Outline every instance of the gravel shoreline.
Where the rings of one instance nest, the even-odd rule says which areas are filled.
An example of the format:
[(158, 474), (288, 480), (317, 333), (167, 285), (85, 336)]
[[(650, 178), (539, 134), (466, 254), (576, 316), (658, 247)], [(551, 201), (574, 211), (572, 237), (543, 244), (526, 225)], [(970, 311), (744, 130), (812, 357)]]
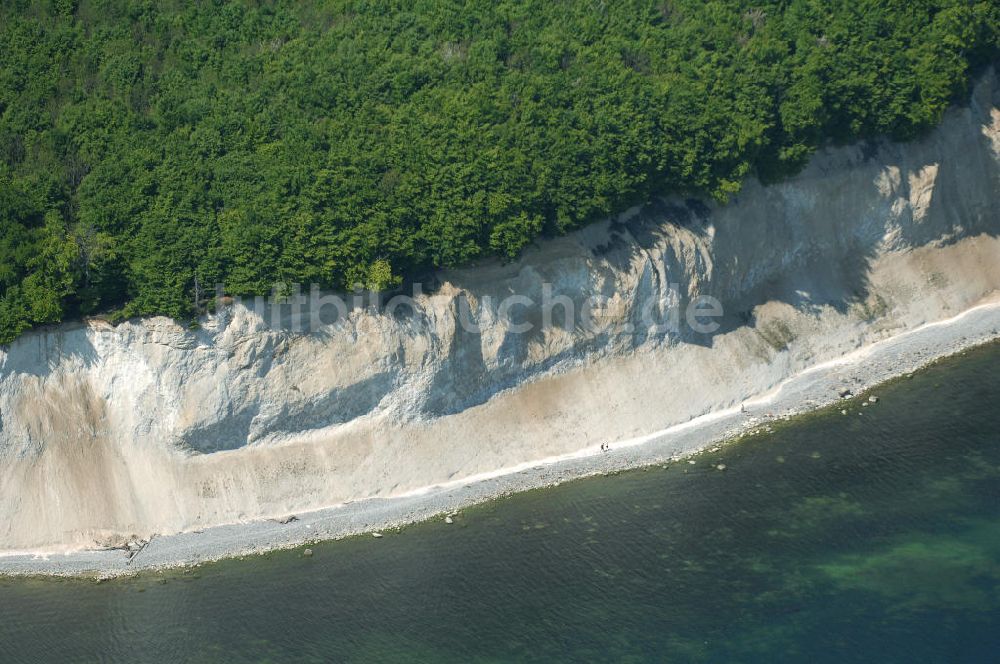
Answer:
[(611, 443), (609, 452), (596, 446), (561, 457), (555, 457), (431, 487), (389, 498), (374, 498), (295, 515), (287, 519), (248, 522), (159, 537), (131, 550), (91, 550), (46, 554), (19, 552), (0, 553), (0, 576), (61, 576), (105, 578), (129, 575), (143, 571), (188, 566), (384, 530), (421, 521), (510, 494), (588, 476), (670, 462), (767, 425), (769, 421), (791, 417), (831, 405), (847, 390), (857, 396), (891, 379), (910, 373), (939, 359), (1000, 338), (1000, 300), (992, 299), (947, 320), (931, 323), (856, 350), (836, 360), (817, 365), (784, 381), (771, 391), (748, 400), (740, 407), (712, 412), (682, 424), (639, 438)]

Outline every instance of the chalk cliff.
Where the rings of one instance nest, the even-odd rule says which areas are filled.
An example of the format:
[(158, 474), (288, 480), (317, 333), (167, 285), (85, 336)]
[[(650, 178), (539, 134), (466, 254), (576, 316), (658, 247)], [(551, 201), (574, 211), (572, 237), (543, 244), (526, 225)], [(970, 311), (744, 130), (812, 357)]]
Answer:
[[(528, 251), (514, 264), (490, 263), (437, 275), (438, 283), (406, 308), (355, 307), (336, 322), (297, 332), (285, 307), (277, 312), (282, 324), (272, 325), (272, 312), (235, 303), (208, 317), (193, 331), (163, 317), (112, 325), (93, 321), (34, 331), (0, 352), (0, 550), (102, 546), (142, 537), (281, 515), (373, 496), (385, 496), (612, 441), (646, 434), (759, 394), (791, 375), (865, 344), (961, 312), (1000, 288), (1000, 84), (994, 72), (981, 79), (969, 106), (950, 110), (942, 126), (921, 141), (901, 145), (882, 142), (825, 150), (796, 178), (768, 188), (753, 181), (725, 207), (692, 200), (660, 200)], [(684, 308), (701, 296), (714, 296), (725, 310), (713, 332), (696, 331), (684, 321)], [(593, 324), (564, 324), (564, 295), (579, 313), (590, 298)], [(553, 326), (542, 326), (544, 293), (557, 302)], [(661, 320), (679, 304), (678, 324), (650, 327), (649, 313)], [(503, 317), (500, 303), (514, 293), (530, 298)], [(511, 326), (528, 322), (533, 330), (516, 333)]]

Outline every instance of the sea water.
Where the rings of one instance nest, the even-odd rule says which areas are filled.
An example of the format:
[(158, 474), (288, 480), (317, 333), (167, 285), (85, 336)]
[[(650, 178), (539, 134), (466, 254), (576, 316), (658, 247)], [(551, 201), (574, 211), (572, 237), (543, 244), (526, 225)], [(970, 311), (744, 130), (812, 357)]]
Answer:
[(879, 402), (864, 407), (858, 399), (679, 463), (532, 491), (460, 512), (450, 525), (440, 519), (375, 538), (367, 536), (313, 546), (311, 558), (297, 550), (117, 581), (0, 580), (0, 663), (77, 662), (781, 662), (1000, 662), (1000, 372), (1000, 346), (990, 346), (947, 361), (878, 389)]

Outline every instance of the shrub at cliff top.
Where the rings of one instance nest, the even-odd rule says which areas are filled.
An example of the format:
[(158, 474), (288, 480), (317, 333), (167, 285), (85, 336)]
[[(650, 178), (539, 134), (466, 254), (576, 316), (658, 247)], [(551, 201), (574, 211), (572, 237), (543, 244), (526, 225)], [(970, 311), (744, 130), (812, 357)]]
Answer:
[(191, 315), (205, 286), (222, 280), (233, 294), (265, 293), (275, 281), (387, 287), (423, 268), (456, 265), (488, 254), (513, 257), (535, 238), (567, 231), (655, 194), (692, 193), (724, 199), (751, 173), (769, 180), (794, 172), (820, 144), (877, 135), (909, 139), (937, 123), (947, 105), (967, 92), (971, 72), (997, 58), (1000, 9), (992, 0), (790, 0), (757, 2), (685, 0), (365, 1), (188, 3), (145, 0), (4, 2), (0, 13), (0, 344), (33, 325), (94, 313)]

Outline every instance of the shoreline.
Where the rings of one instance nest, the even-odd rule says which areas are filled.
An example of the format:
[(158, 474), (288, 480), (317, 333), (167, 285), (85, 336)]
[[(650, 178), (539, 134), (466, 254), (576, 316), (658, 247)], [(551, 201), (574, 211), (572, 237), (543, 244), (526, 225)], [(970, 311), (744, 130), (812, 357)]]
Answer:
[(950, 318), (934, 321), (858, 348), (842, 356), (817, 364), (785, 379), (766, 392), (747, 398), (740, 406), (712, 411), (660, 431), (611, 443), (608, 453), (596, 446), (428, 486), (386, 498), (370, 498), (292, 515), (286, 524), (274, 519), (224, 525), (154, 538), (133, 554), (122, 549), (78, 550), (66, 552), (0, 552), (0, 576), (15, 577), (40, 576), (51, 577), (111, 578), (171, 568), (180, 568), (386, 530), (402, 527), (515, 493), (551, 486), (577, 479), (677, 461), (755, 431), (773, 422), (817, 411), (841, 401), (840, 393), (848, 388), (855, 397), (879, 385), (966, 350), (1000, 339), (1000, 295), (995, 295)]

